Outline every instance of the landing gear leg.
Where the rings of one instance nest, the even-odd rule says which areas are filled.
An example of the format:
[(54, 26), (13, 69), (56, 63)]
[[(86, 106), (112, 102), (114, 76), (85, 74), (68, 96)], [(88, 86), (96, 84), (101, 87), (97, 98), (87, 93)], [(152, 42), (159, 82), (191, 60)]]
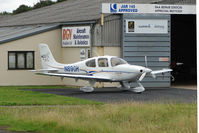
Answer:
[(122, 90), (126, 91), (130, 89), (130, 84), (127, 82), (120, 82), (120, 86), (117, 87), (120, 88)]
[(90, 92), (94, 91), (94, 88), (93, 87), (96, 81), (94, 80), (89, 80), (89, 82), (90, 86), (87, 86), (80, 88), (81, 91), (86, 92)]

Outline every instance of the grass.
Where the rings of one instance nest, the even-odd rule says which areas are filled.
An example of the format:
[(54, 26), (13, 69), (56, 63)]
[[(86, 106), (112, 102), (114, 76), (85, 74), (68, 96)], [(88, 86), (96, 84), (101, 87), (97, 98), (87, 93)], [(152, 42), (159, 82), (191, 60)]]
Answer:
[(86, 100), (78, 98), (61, 96), (51, 94), (47, 94), (36, 92), (20, 90), (23, 89), (36, 89), (57, 88), (66, 88), (66, 86), (27, 86), (21, 87), (13, 86), (11, 87), (0, 87), (0, 105), (3, 106), (23, 105), (65, 105), (72, 104), (70, 105), (77, 104), (101, 104), (100, 102), (96, 102), (88, 100)]
[[(20, 89), (27, 89), (66, 88), (66, 86), (34, 86), (18, 87), (14, 86), (12, 87), (0, 87), (0, 105), (7, 105), (5, 106), (0, 106), (0, 127), (8, 127), (8, 130), (15, 131), (40, 132), (45, 133), (118, 133), (141, 133), (145, 132), (150, 133), (193, 133), (197, 132), (197, 104), (195, 103), (188, 104), (178, 103), (169, 104), (153, 103), (146, 103), (126, 102), (114, 104), (104, 104), (97, 102), (75, 98), (61, 96), (50, 94), (45, 94), (37, 92), (25, 91)], [(60, 105), (58, 106), (24, 106), (26, 105)], [(12, 105), (24, 105), (22, 106), (10, 106)]]
[(145, 132), (150, 133), (193, 133), (197, 132), (197, 116), (196, 118), (197, 111), (196, 104), (182, 104), (178, 103), (172, 104), (165, 104), (143, 103), (138, 103), (131, 102), (127, 103), (96, 105), (83, 105), (48, 107), (0, 107), (0, 126), (6, 126), (10, 127), (9, 130), (16, 131), (28, 131), (32, 132), (53, 133), (115, 133), (141, 133)]

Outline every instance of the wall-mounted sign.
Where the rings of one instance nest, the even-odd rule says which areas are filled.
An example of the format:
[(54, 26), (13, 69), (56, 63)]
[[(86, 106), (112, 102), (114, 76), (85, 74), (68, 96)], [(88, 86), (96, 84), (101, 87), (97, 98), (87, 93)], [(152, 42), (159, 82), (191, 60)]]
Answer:
[(162, 62), (168, 62), (169, 60), (169, 58), (167, 57), (159, 57), (159, 61)]
[(164, 14), (196, 14), (196, 6), (194, 5), (168, 5), (150, 4), (136, 4), (118, 3), (102, 3), (102, 13), (136, 13), (147, 13)]
[(129, 19), (127, 20), (126, 21), (126, 33), (134, 33), (151, 34), (167, 34), (168, 32), (168, 21), (165, 19)]
[(82, 61), (86, 59), (91, 57), (90, 53), (91, 55), (90, 50), (90, 48), (83, 48), (81, 49), (80, 50), (80, 60)]
[(90, 46), (90, 26), (81, 26), (77, 27), (62, 27), (62, 47), (78, 47), (85, 46), (83, 47), (87, 46), (86, 47)]

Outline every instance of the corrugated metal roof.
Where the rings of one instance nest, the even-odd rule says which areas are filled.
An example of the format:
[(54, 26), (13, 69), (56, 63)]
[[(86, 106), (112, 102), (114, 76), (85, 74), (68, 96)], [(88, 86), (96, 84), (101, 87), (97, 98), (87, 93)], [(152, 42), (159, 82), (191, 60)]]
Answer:
[(178, 3), (180, 4), (184, 3), (189, 4), (193, 4), (197, 2), (194, 0), (68, 0), (65, 2), (58, 3), (53, 5), (23, 13), (11, 16), (6, 16), (0, 17), (0, 44), (3, 43), (26, 37), (31, 35), (36, 34), (57, 28), (60, 24), (68, 24), (72, 23), (85, 22), (99, 19), (100, 17), (101, 7), (101, 3), (142, 3), (146, 4), (151, 3), (172, 4)]
[(76, 21), (80, 21), (95, 20), (99, 18), (100, 18), (101, 6), (102, 3), (143, 3), (147, 4), (151, 3), (170, 4), (195, 4), (197, 0), (66, 0), (68, 1), (58, 3), (53, 5), (23, 13), (15, 15), (12, 16), (7, 18), (7, 17), (0, 18), (0, 27), (5, 26), (25, 25), (34, 24), (39, 24), (56, 23), (63, 22)]
[(15, 15), (7, 19), (3, 17), (0, 21), (0, 26), (8, 26), (21, 25), (38, 24), (55, 23), (60, 22), (79, 21), (95, 20), (99, 18), (100, 18), (101, 7), (101, 3), (143, 3), (147, 4), (148, 3), (152, 3), (161, 0), (68, 0), (65, 2), (61, 2), (53, 5), (23, 13)]
[(11, 41), (23, 38), (29, 36), (40, 33), (54, 29), (58, 28), (60, 26), (58, 25), (54, 25), (50, 24), (52, 25), (41, 25), (27, 26), (23, 26), (7, 27), (1, 27), (0, 30), (0, 44)]

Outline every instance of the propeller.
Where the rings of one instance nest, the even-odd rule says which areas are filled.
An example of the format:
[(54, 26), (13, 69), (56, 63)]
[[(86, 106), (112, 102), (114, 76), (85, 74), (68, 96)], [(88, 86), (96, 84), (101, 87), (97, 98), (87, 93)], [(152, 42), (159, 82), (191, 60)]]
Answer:
[(142, 74), (139, 79), (139, 81), (142, 81), (146, 75), (150, 75), (151, 77), (156, 78), (156, 75), (155, 74), (163, 73), (170, 72), (173, 70), (171, 69), (167, 69), (169, 68), (165, 69), (165, 68), (161, 70), (157, 70), (153, 71), (151, 69), (147, 68), (147, 56), (145, 56), (145, 67), (141, 70), (139, 71), (143, 73)]
[(151, 77), (153, 77), (155, 80), (156, 76), (156, 75), (152, 73), (150, 73)]
[(146, 72), (145, 72), (140, 76), (139, 81), (142, 81), (145, 76), (146, 76)]
[(147, 60), (147, 56), (145, 56), (145, 67), (148, 67)]
[(147, 56), (145, 56), (145, 69), (143, 70), (143, 74), (140, 76), (139, 81), (142, 81), (146, 75), (147, 74), (148, 74), (154, 78), (156, 78), (155, 74), (151, 73), (153, 71), (150, 69), (146, 67), (148, 67), (147, 60)]

